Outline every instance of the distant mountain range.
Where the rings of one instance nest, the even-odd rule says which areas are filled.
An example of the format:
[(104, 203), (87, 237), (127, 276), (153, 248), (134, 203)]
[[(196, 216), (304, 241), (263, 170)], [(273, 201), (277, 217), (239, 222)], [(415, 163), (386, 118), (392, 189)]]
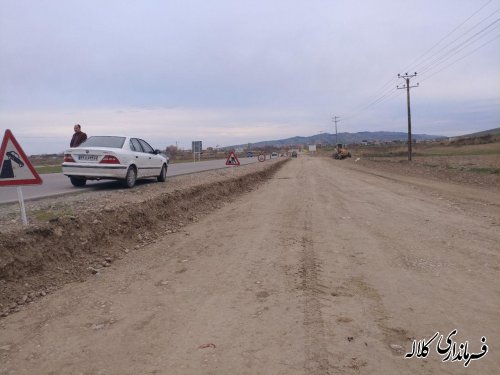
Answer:
[[(284, 139), (256, 142), (250, 144), (250, 148), (278, 147), (276, 148), (314, 144), (336, 144), (336, 138), (335, 134), (325, 133), (318, 134), (307, 137), (298, 136)], [(338, 133), (338, 143), (348, 144), (359, 143), (364, 141), (371, 142), (376, 141), (383, 142), (398, 141), (396, 140), (407, 141), (407, 132), (394, 132), (380, 131), (378, 132)], [(445, 139), (449, 137), (436, 135), (418, 134), (412, 134), (412, 138), (418, 141), (427, 140), (434, 140)], [(243, 144), (239, 145), (229, 146), (235, 148), (243, 148), (248, 147), (248, 144)]]

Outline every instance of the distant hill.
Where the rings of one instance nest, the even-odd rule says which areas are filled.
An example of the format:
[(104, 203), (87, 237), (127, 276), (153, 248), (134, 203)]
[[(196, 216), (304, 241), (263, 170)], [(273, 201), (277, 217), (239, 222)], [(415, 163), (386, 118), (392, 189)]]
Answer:
[(492, 135), (500, 135), (500, 127), (498, 128), (496, 128), (479, 132), (463, 135), (453, 137), (457, 139), (468, 138), (478, 137)]
[[(256, 142), (251, 144), (251, 148), (278, 147), (276, 148), (295, 146), (309, 144), (313, 144), (334, 145), (336, 142), (336, 138), (335, 134), (326, 133), (323, 133), (305, 137), (298, 136), (284, 139)], [(350, 144), (359, 143), (364, 141), (371, 142), (376, 141), (383, 142), (398, 141), (396, 140), (407, 141), (407, 132), (392, 132), (380, 131), (378, 132), (338, 133), (338, 143)], [(437, 135), (417, 134), (412, 134), (412, 138), (418, 141), (427, 140), (433, 140), (446, 139), (447, 137)], [(239, 145), (229, 146), (235, 148), (247, 147), (249, 144), (243, 144)]]

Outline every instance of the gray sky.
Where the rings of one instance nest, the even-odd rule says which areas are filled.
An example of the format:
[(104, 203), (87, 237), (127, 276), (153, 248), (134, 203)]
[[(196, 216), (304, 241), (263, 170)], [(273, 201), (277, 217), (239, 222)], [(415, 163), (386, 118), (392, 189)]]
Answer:
[(500, 126), (500, 0), (380, 0), (376, 1), (212, 0), (138, 0), (134, 1), (0, 0), (0, 131), (10, 128), (27, 153), (59, 152), (68, 146), (74, 123), (80, 123), (87, 134), (127, 134), (141, 136), (160, 149), (177, 141), (184, 147), (190, 147), (191, 140), (203, 140), (205, 146), (225, 145), (334, 131), (331, 116), (340, 116), (339, 131), (406, 131), (406, 90), (393, 90), (402, 80), (397, 80), (397, 73), (418, 72), (411, 84), (420, 83), (420, 87), (411, 90), (413, 132), (418, 133), (456, 135)]

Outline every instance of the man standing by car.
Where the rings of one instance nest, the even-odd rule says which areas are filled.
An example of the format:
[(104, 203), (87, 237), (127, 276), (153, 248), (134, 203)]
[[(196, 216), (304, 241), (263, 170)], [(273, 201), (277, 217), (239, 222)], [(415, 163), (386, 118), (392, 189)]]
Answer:
[(81, 131), (81, 127), (79, 124), (75, 124), (77, 125), (74, 125), (74, 132), (75, 132), (72, 137), (70, 144), (70, 147), (77, 147), (87, 139), (87, 134)]

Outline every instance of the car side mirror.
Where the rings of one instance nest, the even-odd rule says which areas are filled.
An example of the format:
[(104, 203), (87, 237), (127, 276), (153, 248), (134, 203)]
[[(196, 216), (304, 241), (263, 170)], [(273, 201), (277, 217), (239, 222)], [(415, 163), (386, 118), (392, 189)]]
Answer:
[(156, 149), (155, 151), (154, 149), (154, 154), (157, 155), (161, 153), (162, 152), (158, 149)]

